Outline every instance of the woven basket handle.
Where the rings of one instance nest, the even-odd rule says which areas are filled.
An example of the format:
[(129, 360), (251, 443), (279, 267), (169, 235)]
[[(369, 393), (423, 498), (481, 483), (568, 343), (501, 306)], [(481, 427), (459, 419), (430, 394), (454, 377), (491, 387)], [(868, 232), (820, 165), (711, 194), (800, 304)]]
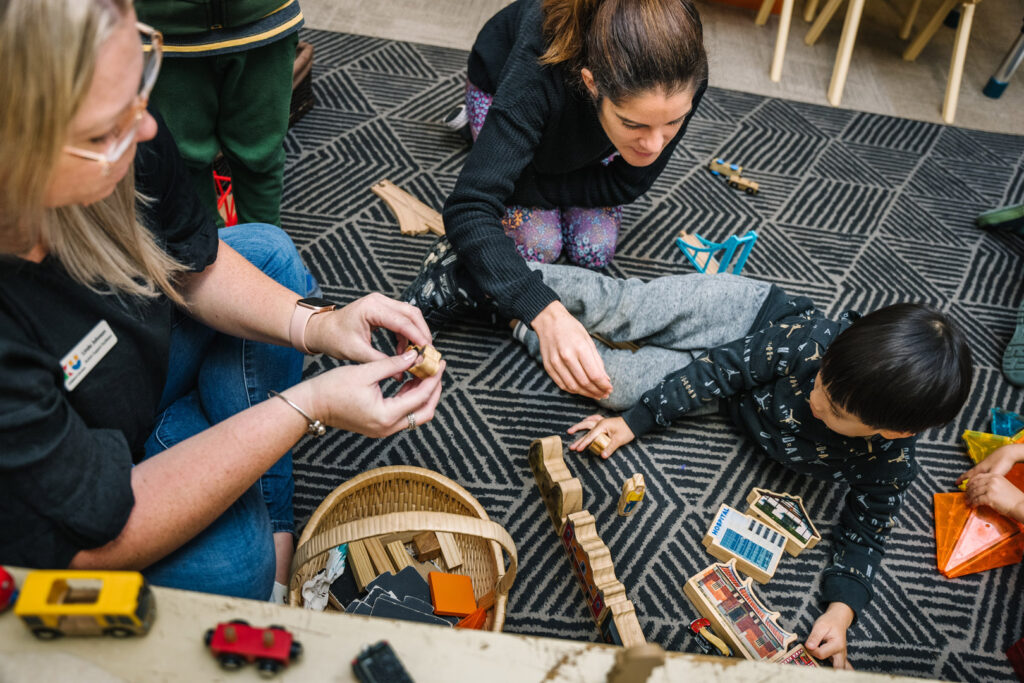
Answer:
[(451, 513), (417, 511), (388, 513), (340, 524), (314, 536), (297, 548), (292, 565), (292, 575), (310, 560), (341, 544), (382, 535), (415, 531), (434, 531), (473, 536), (498, 543), (510, 558), (509, 566), (495, 588), (496, 597), (507, 596), (515, 577), (517, 569), (517, 553), (513, 540), (504, 528), (493, 521)]

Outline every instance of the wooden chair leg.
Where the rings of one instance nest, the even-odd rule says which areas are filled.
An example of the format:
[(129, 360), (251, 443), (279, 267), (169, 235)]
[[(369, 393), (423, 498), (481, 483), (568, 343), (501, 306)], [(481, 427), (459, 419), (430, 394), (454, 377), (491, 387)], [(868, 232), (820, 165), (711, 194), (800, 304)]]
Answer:
[(794, 0), (782, 0), (782, 7), (780, 18), (778, 31), (770, 73), (770, 77), (771, 81), (776, 82), (780, 81), (790, 26), (793, 10)]
[(961, 85), (966, 53), (976, 4), (971, 2), (961, 5), (961, 17), (959, 22), (955, 39), (955, 44), (945, 96), (942, 113), (943, 121), (948, 124), (953, 124), (958, 103), (959, 90)]
[(816, 10), (817, 10), (818, 0), (807, 0), (805, 4), (803, 16), (805, 22), (809, 22), (813, 21)]
[(834, 107), (840, 104), (858, 28), (864, 5), (865, 0), (850, 0), (848, 11), (844, 24), (831, 82), (828, 91), (828, 100)]
[(935, 34), (947, 15), (960, 0), (945, 0), (939, 9), (931, 18), (919, 35), (908, 45), (903, 54), (903, 59), (909, 61), (915, 60), (925, 46)]
[(805, 37), (805, 43), (812, 46), (817, 40), (824, 29), (843, 1), (844, 0), (828, 0), (825, 6), (812, 25)]
[(899, 37), (904, 40), (908, 38), (912, 30), (918, 12), (921, 4), (921, 0), (913, 0), (912, 5), (899, 31)]
[(755, 20), (755, 24), (760, 26), (765, 24), (775, 3), (776, 0), (763, 0)]

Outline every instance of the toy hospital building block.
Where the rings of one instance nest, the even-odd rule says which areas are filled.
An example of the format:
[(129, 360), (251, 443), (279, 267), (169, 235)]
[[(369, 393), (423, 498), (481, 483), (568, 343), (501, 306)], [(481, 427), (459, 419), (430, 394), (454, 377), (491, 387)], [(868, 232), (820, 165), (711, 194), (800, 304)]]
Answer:
[(791, 556), (796, 556), (805, 549), (813, 548), (822, 538), (806, 511), (801, 498), (785, 493), (778, 493), (755, 487), (746, 498), (750, 506), (746, 513), (780, 532), (786, 537), (786, 550)]
[(786, 544), (785, 535), (723, 503), (718, 510), (709, 529), (702, 542), (712, 555), (723, 562), (734, 560), (737, 568), (752, 577), (760, 583), (767, 583), (775, 573)]
[(731, 561), (725, 564), (713, 564), (690, 578), (684, 585), (684, 593), (701, 615), (709, 620), (716, 633), (722, 637), (734, 652), (739, 652), (745, 659), (774, 661), (785, 657), (790, 646), (796, 639), (796, 635), (781, 628), (777, 622), (779, 614), (770, 610), (753, 594), (750, 577), (741, 581), (735, 569), (735, 563)]
[(624, 585), (615, 577), (610, 551), (597, 534), (595, 520), (589, 512), (581, 511), (568, 515), (560, 536), (579, 586), (584, 595), (588, 609), (605, 641), (609, 643), (628, 647), (646, 642), (638, 622), (632, 602), (627, 599)]
[(531, 443), (528, 459), (542, 497), (557, 533), (560, 534), (563, 526), (568, 515), (582, 510), (583, 491), (580, 479), (572, 477), (564, 461), (561, 438), (555, 435), (535, 440)]
[[(690, 234), (683, 229), (677, 237), (675, 241), (686, 257), (699, 272), (710, 274), (725, 272), (740, 274), (757, 240), (757, 233), (751, 230), (741, 237), (732, 234), (725, 242), (718, 243), (705, 239), (697, 233)], [(720, 253), (720, 262), (713, 258)], [(735, 263), (732, 262), (735, 255)]]
[(639, 506), (645, 495), (646, 486), (643, 475), (639, 474), (635, 474), (624, 482), (617, 507), (617, 514), (624, 517), (632, 515)]

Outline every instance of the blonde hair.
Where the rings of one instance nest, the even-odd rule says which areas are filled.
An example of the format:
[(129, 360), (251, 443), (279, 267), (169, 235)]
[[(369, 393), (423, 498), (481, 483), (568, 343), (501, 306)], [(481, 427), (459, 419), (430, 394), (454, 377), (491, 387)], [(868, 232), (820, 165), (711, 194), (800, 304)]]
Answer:
[(5, 77), (5, 97), (0, 98), (0, 254), (23, 254), (41, 242), (74, 279), (93, 290), (156, 298), (161, 292), (181, 306), (185, 302), (173, 285), (177, 276), (188, 269), (159, 247), (151, 232), (137, 220), (133, 166), (109, 197), (87, 206), (74, 205), (51, 208), (45, 207), (45, 191), (62, 152), (71, 121), (89, 91), (100, 48), (131, 8), (131, 0), (0, 0), (0, 71)]

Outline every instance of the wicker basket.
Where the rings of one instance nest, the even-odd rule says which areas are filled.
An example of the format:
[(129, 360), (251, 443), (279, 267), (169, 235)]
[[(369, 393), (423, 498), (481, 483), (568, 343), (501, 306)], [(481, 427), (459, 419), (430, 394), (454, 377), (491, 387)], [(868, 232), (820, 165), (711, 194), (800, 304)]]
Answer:
[[(490, 520), (482, 507), (470, 493), (453, 481), (430, 470), (408, 466), (391, 466), (374, 469), (359, 475), (338, 487), (316, 509), (300, 537), (292, 567), (289, 601), (292, 605), (302, 605), (301, 586), (325, 566), (328, 550), (341, 544), (376, 536), (421, 531), (440, 531), (452, 533), (463, 557), (463, 564), (457, 572), (471, 577), (476, 599), (494, 590), (495, 601), (483, 628), (500, 632), (504, 622), (508, 593), (516, 575), (517, 553), (511, 537), (501, 526)], [(511, 558), (507, 570), (502, 557), (502, 550)]]

